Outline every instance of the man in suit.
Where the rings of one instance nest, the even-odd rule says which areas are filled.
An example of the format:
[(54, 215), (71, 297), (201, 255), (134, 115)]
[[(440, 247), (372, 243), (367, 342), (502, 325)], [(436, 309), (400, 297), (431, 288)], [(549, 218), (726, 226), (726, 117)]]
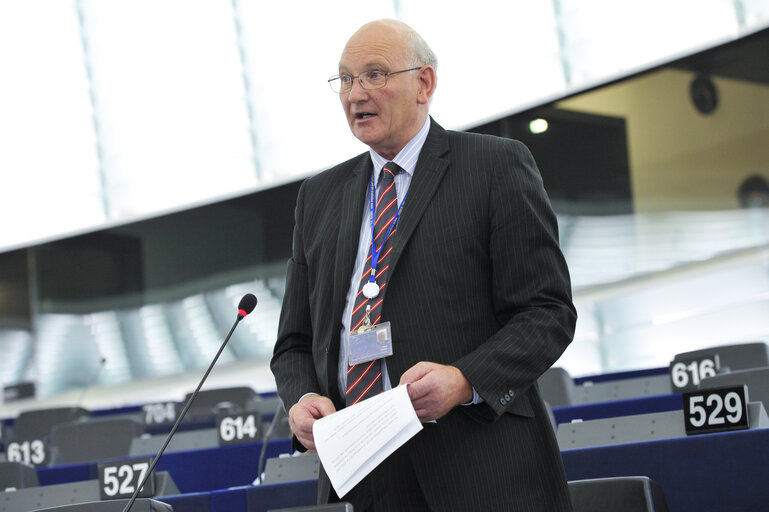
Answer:
[[(390, 19), (366, 24), (349, 39), (340, 59), (338, 75), (329, 80), (337, 90), (352, 133), (371, 150), (304, 181), (297, 198), (293, 244), (278, 335), (271, 366), (298, 445), (313, 450), (312, 422), (368, 395), (354, 388), (361, 377), (353, 377), (348, 358), (363, 307), (370, 308), (369, 323), (390, 322), (393, 355), (377, 360), (369, 387), (385, 389), (408, 382), (408, 393), (424, 429), (394, 453), (343, 498), (357, 510), (452, 510), (559, 511), (571, 509), (560, 453), (535, 381), (570, 344), (576, 319), (567, 267), (558, 245), (557, 224), (533, 158), (523, 144), (514, 140), (443, 130), (427, 113), (437, 81), (435, 57), (422, 38), (406, 25)], [(389, 197), (393, 181), (397, 198), (392, 198), (391, 220), (379, 230), (379, 206), (372, 198)], [(494, 89), (493, 71), (468, 71), (477, 75), (477, 92)], [(319, 500), (338, 499), (326, 486), (321, 486)], [(377, 265), (368, 257), (379, 250)], [(370, 282), (376, 285), (374, 291), (362, 288)]]

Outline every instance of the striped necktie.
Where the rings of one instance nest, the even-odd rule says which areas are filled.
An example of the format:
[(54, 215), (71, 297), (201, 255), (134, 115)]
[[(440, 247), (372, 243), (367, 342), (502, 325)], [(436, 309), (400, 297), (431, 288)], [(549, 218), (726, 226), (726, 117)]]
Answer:
[[(368, 299), (362, 292), (363, 286), (370, 281), (372, 262), (371, 249), (360, 280), (351, 319), (351, 332), (355, 332), (364, 322), (368, 306), (372, 326), (377, 324), (381, 318), (382, 304), (389, 271), (389, 257), (392, 250), (392, 240), (396, 230), (394, 226), (388, 233), (388, 229), (395, 218), (398, 208), (394, 177), (403, 170), (393, 162), (387, 162), (380, 173), (381, 191), (377, 200), (373, 235), (374, 243), (379, 255), (376, 271), (376, 282), (380, 290), (378, 295), (372, 299)], [(382, 392), (381, 359), (350, 366), (347, 372), (346, 405), (349, 406)]]

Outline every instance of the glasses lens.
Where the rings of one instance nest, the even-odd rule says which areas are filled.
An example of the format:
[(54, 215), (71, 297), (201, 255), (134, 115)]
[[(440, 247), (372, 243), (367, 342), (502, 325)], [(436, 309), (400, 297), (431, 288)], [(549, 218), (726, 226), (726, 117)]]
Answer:
[(361, 74), (360, 77), (363, 83), (363, 87), (366, 89), (376, 89), (384, 87), (386, 83), (386, 75), (383, 71), (373, 70)]
[(353, 77), (346, 75), (341, 75), (330, 78), (328, 81), (331, 88), (334, 92), (341, 93), (346, 92), (350, 90)]

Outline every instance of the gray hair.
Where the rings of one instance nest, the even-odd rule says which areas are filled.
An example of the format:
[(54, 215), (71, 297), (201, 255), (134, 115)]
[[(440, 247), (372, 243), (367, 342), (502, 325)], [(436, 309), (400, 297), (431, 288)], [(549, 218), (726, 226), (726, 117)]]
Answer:
[(423, 38), (414, 30), (410, 29), (407, 34), (409, 45), (413, 53), (414, 65), (419, 66), (429, 65), (437, 70), (437, 58), (435, 54), (431, 49)]

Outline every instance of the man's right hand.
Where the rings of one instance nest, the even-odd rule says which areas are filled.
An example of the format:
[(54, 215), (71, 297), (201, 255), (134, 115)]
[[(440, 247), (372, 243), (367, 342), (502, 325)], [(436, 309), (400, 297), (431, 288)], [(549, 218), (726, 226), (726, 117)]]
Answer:
[(313, 425), (316, 420), (336, 412), (334, 404), (328, 397), (317, 395), (308, 395), (290, 408), (289, 413), (289, 424), (292, 432), (296, 437), (299, 442), (309, 450), (315, 450), (314, 438), (312, 429)]

